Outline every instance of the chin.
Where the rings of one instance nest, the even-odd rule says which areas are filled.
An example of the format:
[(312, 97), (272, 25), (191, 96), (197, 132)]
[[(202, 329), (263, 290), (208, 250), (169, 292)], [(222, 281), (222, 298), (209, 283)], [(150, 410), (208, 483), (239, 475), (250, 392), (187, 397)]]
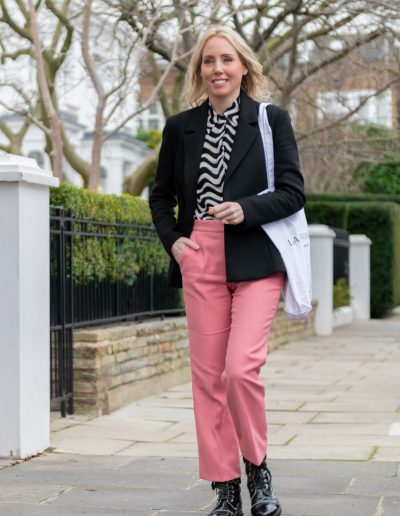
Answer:
[(212, 90), (213, 95), (228, 96), (234, 93), (234, 91), (225, 89), (218, 89), (216, 90)]

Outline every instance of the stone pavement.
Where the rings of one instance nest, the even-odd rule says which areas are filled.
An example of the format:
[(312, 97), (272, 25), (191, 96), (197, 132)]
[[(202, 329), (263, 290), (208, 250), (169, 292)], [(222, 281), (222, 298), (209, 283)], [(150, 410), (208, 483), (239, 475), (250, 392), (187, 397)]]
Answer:
[[(357, 323), (337, 329), (331, 337), (315, 337), (286, 345), (271, 353), (262, 374), (265, 381), (269, 428), (269, 460), (275, 486), (284, 508), (283, 516), (400, 516), (400, 314), (389, 319)], [(109, 415), (96, 418), (72, 416), (63, 420), (54, 415), (52, 423), (52, 448), (40, 456), (11, 467), (7, 461), (0, 461), (0, 515), (128, 514), (144, 516), (206, 514), (213, 501), (209, 482), (198, 480), (195, 437), (190, 384), (185, 384), (132, 404)], [(248, 495), (243, 482), (245, 516), (249, 515)]]

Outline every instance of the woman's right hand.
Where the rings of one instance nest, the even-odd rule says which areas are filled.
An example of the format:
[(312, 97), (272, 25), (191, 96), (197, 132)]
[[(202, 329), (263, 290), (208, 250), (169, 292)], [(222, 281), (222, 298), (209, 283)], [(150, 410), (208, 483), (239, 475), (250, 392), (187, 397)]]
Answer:
[(185, 237), (179, 237), (174, 243), (171, 248), (171, 251), (176, 261), (177, 261), (179, 265), (180, 263), (181, 256), (186, 246), (188, 246), (192, 248), (197, 250), (200, 246), (195, 242)]

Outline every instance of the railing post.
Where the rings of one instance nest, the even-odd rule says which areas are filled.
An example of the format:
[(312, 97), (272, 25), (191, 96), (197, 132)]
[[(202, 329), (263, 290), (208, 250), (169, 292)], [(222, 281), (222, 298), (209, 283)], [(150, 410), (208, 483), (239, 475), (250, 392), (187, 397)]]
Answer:
[(309, 225), (312, 278), (313, 299), (318, 303), (316, 312), (315, 323), (315, 331), (317, 335), (331, 335), (333, 327), (333, 240), (336, 234), (328, 226), (322, 225)]
[(354, 316), (356, 320), (370, 320), (370, 252), (371, 240), (364, 235), (350, 235), (350, 253), (349, 260), (350, 264), (349, 279), (351, 302), (354, 312)]
[(50, 371), (49, 276), (49, 186), (57, 186), (59, 181), (48, 171), (40, 169), (35, 160), (3, 153), (0, 156), (0, 366), (0, 412), (1, 416), (0, 433), (0, 456), (24, 458), (44, 450), (49, 446), (50, 428)]

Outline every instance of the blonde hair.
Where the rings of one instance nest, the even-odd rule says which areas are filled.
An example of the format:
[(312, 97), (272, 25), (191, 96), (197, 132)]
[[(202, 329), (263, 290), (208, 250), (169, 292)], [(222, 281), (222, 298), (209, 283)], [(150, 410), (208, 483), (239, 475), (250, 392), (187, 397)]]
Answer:
[(232, 29), (221, 25), (217, 25), (210, 27), (202, 37), (198, 41), (194, 49), (185, 78), (185, 84), (183, 90), (183, 95), (185, 99), (190, 106), (196, 106), (203, 102), (207, 97), (207, 92), (200, 74), (203, 50), (208, 40), (212, 37), (217, 36), (225, 38), (234, 48), (237, 52), (243, 65), (247, 68), (248, 73), (242, 77), (241, 89), (254, 100), (261, 102), (265, 100), (269, 95), (267, 78), (263, 75), (262, 65), (259, 62), (256, 55), (243, 38)]

